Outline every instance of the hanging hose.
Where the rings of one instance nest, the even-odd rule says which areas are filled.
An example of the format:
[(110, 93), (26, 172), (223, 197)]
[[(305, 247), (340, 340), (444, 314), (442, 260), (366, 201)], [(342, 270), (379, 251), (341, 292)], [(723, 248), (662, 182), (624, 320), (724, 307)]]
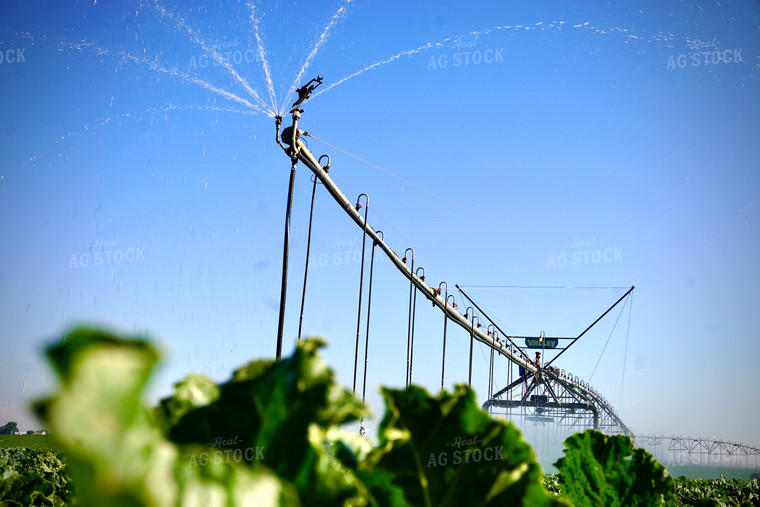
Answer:
[[(494, 365), (494, 348), (490, 348), (490, 362), (489, 385), (489, 395), (488, 397), (490, 401), (493, 397), (493, 387)], [(489, 414), (493, 413), (492, 412), (492, 408), (489, 404)], [(494, 336), (496, 335), (496, 331), (494, 329)]]
[[(409, 301), (408, 328), (407, 347), (406, 355), (407, 363), (405, 382), (405, 387), (409, 387), (410, 381), (410, 353), (412, 329), (412, 294), (414, 289), (413, 278), (410, 276)], [(414, 249), (410, 247), (405, 250), (405, 254), (402, 261), (405, 265), (407, 261), (407, 252), (411, 251), (412, 256), (411, 259), (411, 265), (410, 272), (414, 274)]]
[[(444, 387), (445, 356), (446, 348), (446, 343), (447, 325), (448, 317), (445, 311), (443, 314), (444, 319), (443, 336), (442, 363), (441, 391), (443, 391)], [(439, 284), (438, 291), (439, 295), (441, 290), (441, 285), (445, 285), (444, 297), (444, 301), (448, 303), (448, 284), (444, 281)]]
[[(444, 375), (445, 362), (446, 342), (446, 326), (448, 319), (444, 314), (445, 318), (444, 327), (443, 353), (442, 370), (442, 389), (443, 391)], [(454, 309), (457, 307), (454, 294), (447, 296), (446, 301), (448, 305), (448, 298), (453, 298), (451, 305)]]
[(368, 205), (368, 198), (367, 194), (360, 194), (357, 199), (356, 207), (357, 211), (361, 208), (360, 200), (363, 195), (365, 198), (365, 210), (363, 234), (361, 263), (360, 272), (359, 296), (358, 300), (357, 323), (356, 337), (355, 358), (352, 393), (355, 394), (356, 390), (356, 376), (358, 364), (358, 352), (360, 328), (363, 282), (364, 263), (365, 255), (366, 234)]
[[(416, 309), (417, 291), (415, 286), (414, 294), (411, 324), (411, 342), (410, 353), (409, 376), (409, 386), (412, 382), (413, 364), (414, 340)], [(425, 271), (423, 267), (418, 267), (415, 273), (424, 283), (425, 279)], [(422, 274), (420, 277), (419, 272), (422, 269)]]
[[(313, 186), (311, 200), (309, 222), (307, 240), (306, 259), (305, 263), (303, 287), (299, 319), (298, 338), (296, 338), (300, 341), (302, 331), (302, 327), (307, 280), (309, 260), (312, 228), (313, 212), (316, 188), (318, 180), (315, 175), (312, 175)], [(328, 155), (322, 155), (319, 160), (321, 165), (321, 160), (326, 157), (328, 160), (327, 167), (329, 167), (330, 160)]]
[[(490, 359), (489, 368), (488, 385), (487, 394), (489, 401), (492, 397), (493, 389), (493, 375), (494, 357), (494, 353), (493, 348), (490, 348)], [(488, 327), (488, 333), (494, 340), (496, 334), (495, 327), (492, 323)]]
[(276, 360), (281, 358), (285, 313), (285, 308), (287, 288), (287, 279), (289, 248), (289, 234), (292, 204), (292, 199), (296, 170), (298, 159), (293, 157), (291, 169), (287, 202), (284, 238), (282, 274), (278, 330), (276, 350)]
[(480, 322), (479, 317), (474, 315), (474, 310), (471, 306), (467, 309), (468, 313), (472, 309), (472, 323), (470, 337), (469, 360), (469, 365), (468, 384), (471, 388), (472, 376), (472, 363), (473, 353), (474, 339), (475, 319), (478, 319), (478, 327), (480, 326)]
[[(369, 279), (367, 318), (365, 345), (364, 368), (363, 374), (362, 397), (362, 402), (364, 405), (366, 392), (366, 384), (368, 360), (368, 354), (369, 334), (371, 310), (372, 287), (373, 283), (373, 272), (375, 247), (377, 246), (377, 242), (373, 240), (373, 244), (371, 252), (370, 273)], [(360, 433), (362, 436), (365, 432), (363, 422), (363, 415), (360, 420)], [(381, 235), (384, 240), (384, 233), (381, 231), (377, 231), (378, 235)]]

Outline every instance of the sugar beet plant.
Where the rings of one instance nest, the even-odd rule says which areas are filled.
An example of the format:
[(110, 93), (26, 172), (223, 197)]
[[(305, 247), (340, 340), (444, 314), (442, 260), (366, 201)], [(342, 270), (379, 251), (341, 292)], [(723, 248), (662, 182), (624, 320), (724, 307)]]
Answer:
[(559, 461), (561, 495), (547, 493), (541, 483), (541, 470), (533, 452), (512, 423), (492, 419), (476, 405), (474, 392), (464, 385), (434, 397), (415, 385), (406, 390), (382, 389), (386, 404), (375, 448), (364, 437), (339, 430), (341, 426), (368, 415), (366, 408), (334, 380), (334, 375), (317, 352), (324, 343), (318, 339), (302, 340), (290, 358), (254, 361), (236, 370), (228, 381), (219, 385), (201, 375), (190, 375), (175, 386), (174, 394), (152, 409), (143, 403), (143, 389), (160, 356), (155, 348), (145, 340), (126, 340), (95, 330), (75, 330), (46, 352), (61, 383), (57, 393), (35, 406), (52, 438), (65, 454), (75, 490), (74, 502), (80, 505), (150, 506), (213, 505), (427, 506), (494, 505), (546, 506), (557, 505), (662, 505), (673, 499), (673, 479), (643, 451), (633, 449), (630, 439), (589, 431), (567, 440), (564, 458)]

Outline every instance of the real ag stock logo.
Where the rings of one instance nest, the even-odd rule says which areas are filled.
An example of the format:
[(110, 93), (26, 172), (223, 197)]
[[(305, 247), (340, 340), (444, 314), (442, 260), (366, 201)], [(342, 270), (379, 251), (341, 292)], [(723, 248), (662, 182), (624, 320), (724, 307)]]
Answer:
[(239, 49), (242, 44), (237, 38), (231, 41), (217, 40), (210, 44), (211, 56), (205, 53), (198, 56), (191, 56), (187, 69), (196, 69), (200, 68), (204, 69), (210, 66), (217, 67), (226, 64), (240, 65), (244, 62), (248, 64), (255, 62), (257, 58), (256, 52), (252, 49)]
[(623, 246), (613, 247), (603, 247), (596, 235), (591, 239), (584, 240), (580, 238), (576, 238), (567, 245), (570, 250), (569, 252), (553, 253), (550, 255), (546, 265), (547, 268), (553, 268), (571, 266), (576, 266), (605, 263), (619, 262), (623, 260), (622, 250)]
[(22, 63), (26, 62), (25, 57), (25, 52), (26, 48), (12, 48), (5, 50), (0, 50), (0, 65), (5, 64)]
[(503, 445), (488, 446), (484, 448), (479, 447), (481, 440), (477, 435), (469, 438), (456, 437), (450, 442), (444, 444), (452, 449), (436, 453), (430, 453), (427, 462), (427, 467), (433, 467), (465, 464), (485, 462), (490, 462), (504, 459), (503, 453), (504, 449)]
[(147, 248), (138, 246), (127, 248), (120, 247), (121, 241), (117, 235), (113, 240), (106, 240), (99, 238), (90, 244), (88, 251), (80, 254), (72, 254), (70, 258), (69, 269), (74, 268), (82, 268), (90, 266), (96, 266), (137, 262), (141, 262), (146, 260)]
[(504, 63), (503, 48), (498, 48), (476, 49), (479, 44), (477, 35), (471, 38), (463, 36), (458, 37), (449, 44), (449, 48), (456, 51), (453, 53), (443, 53), (437, 56), (431, 56), (428, 62), (427, 70), (443, 69), (449, 66), (454, 67), (458, 67), (474, 65), (500, 63)]
[[(309, 266), (323, 268), (329, 266), (337, 266), (360, 265), (362, 258), (362, 241), (360, 236), (356, 236), (350, 239), (337, 238), (329, 244), (326, 250), (316, 254), (312, 253), (309, 257)], [(371, 239), (366, 242), (365, 249), (365, 261), (369, 262), (371, 253), (372, 243)], [(382, 262), (384, 256), (380, 255), (375, 255), (375, 262)]]
[(218, 436), (213, 442), (205, 443), (208, 448), (215, 449), (206, 452), (194, 453), (190, 455), (189, 465), (194, 466), (205, 466), (211, 463), (216, 464), (238, 462), (251, 462), (264, 460), (264, 446), (248, 447), (244, 449), (240, 448), (228, 448), (243, 442), (237, 434), (233, 439), (224, 439)]
[(677, 55), (671, 55), (668, 57), (667, 70), (683, 69), (688, 66), (695, 67), (713, 65), (717, 65), (723, 63), (743, 63), (742, 52), (743, 48), (734, 48), (722, 50), (718, 49), (718, 42), (716, 37), (708, 41), (703, 41), (699, 39), (688, 39), (685, 45), (690, 52)]

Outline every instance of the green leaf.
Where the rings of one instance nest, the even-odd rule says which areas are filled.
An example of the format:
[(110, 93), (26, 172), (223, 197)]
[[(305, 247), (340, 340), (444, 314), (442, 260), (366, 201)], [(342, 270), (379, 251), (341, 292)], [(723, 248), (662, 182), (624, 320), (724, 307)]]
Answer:
[(22, 505), (68, 505), (71, 498), (71, 481), (65, 470), (65, 465), (59, 457), (59, 451), (29, 449), (19, 447), (15, 448), (0, 448), (0, 505), (4, 505), (3, 501), (8, 502), (12, 499)]
[[(36, 404), (38, 414), (43, 418), (50, 436), (67, 455), (70, 474), (77, 486), (78, 498), (82, 505), (151, 506), (202, 505), (242, 505), (246, 503), (266, 506), (298, 504), (292, 485), (279, 479), (263, 465), (247, 467), (228, 460), (198, 460), (207, 449), (201, 446), (179, 446), (166, 439), (150, 411), (142, 402), (142, 391), (158, 359), (158, 352), (146, 341), (124, 340), (100, 331), (76, 330), (47, 352), (62, 383), (54, 397)], [(198, 397), (187, 396), (188, 404)]]
[(231, 379), (218, 387), (218, 395), (187, 402), (188, 382), (178, 384), (173, 397), (163, 400), (161, 404), (172, 424), (168, 433), (173, 442), (203, 444), (220, 449), (242, 453), (247, 462), (262, 461), (280, 476), (292, 482), (296, 487), (303, 503), (326, 505), (341, 505), (359, 495), (359, 487), (352, 471), (342, 465), (338, 458), (325, 450), (324, 441), (341, 438), (333, 431), (338, 426), (355, 420), (368, 413), (361, 403), (335, 381), (334, 374), (318, 354), (324, 342), (318, 339), (300, 340), (293, 356), (277, 361), (255, 361), (235, 371)]
[(209, 378), (199, 374), (195, 374), (186, 377), (174, 386), (174, 395), (161, 401), (160, 407), (157, 411), (159, 415), (165, 417), (166, 429), (168, 430), (171, 426), (176, 425), (183, 416), (192, 410), (207, 405), (219, 398), (219, 387)]
[(720, 479), (688, 479), (684, 477), (679, 477), (675, 480), (676, 484), (676, 499), (673, 505), (692, 505), (707, 506), (732, 505), (760, 505), (760, 481), (754, 480), (745, 481), (741, 480), (727, 480), (722, 475)]
[(572, 435), (565, 441), (564, 457), (560, 458), (554, 466), (559, 470), (560, 487), (564, 495), (577, 505), (590, 506), (646, 506), (663, 505), (672, 500), (675, 494), (675, 482), (665, 469), (646, 450), (635, 448), (632, 438), (621, 435), (607, 435), (595, 430), (586, 430), (585, 432)]
[(507, 505), (536, 506), (565, 504), (547, 494), (540, 483), (541, 471), (533, 452), (512, 423), (492, 419), (476, 405), (474, 392), (464, 385), (457, 385), (453, 394), (443, 392), (437, 397), (430, 396), (424, 389), (414, 386), (405, 390), (383, 389), (387, 409), (379, 429), (379, 445), (360, 466), (360, 476), (367, 486), (373, 505), (412, 506)]

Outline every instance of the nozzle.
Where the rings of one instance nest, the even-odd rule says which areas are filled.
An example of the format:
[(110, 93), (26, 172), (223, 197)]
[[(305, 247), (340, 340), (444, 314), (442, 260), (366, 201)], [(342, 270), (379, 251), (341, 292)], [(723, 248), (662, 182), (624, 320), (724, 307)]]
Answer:
[(302, 103), (307, 100), (312, 91), (318, 86), (323, 83), (323, 79), (321, 76), (317, 76), (317, 77), (311, 80), (304, 86), (296, 90), (298, 94), (298, 99), (293, 105), (294, 108), (298, 107)]

